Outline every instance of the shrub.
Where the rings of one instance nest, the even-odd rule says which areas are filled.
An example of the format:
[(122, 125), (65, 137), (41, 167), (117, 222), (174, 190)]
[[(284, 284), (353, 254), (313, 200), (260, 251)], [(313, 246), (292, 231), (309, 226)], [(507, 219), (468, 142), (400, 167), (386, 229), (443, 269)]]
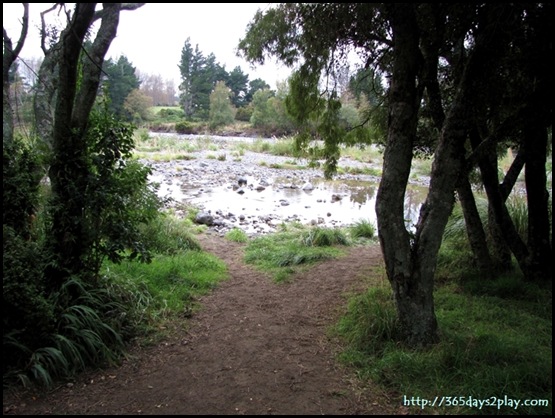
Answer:
[(180, 121), (175, 124), (175, 131), (180, 134), (193, 134), (194, 132), (193, 125), (190, 123), (186, 121)]

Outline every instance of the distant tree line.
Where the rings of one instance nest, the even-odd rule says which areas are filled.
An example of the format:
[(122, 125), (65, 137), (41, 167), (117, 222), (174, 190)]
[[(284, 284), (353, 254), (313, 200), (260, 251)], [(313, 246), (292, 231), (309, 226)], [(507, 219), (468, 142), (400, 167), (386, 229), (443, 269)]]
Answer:
[(230, 72), (217, 62), (213, 52), (206, 56), (201, 52), (197, 44), (194, 49), (188, 37), (182, 49), (179, 67), (181, 75), (181, 82), (179, 86), (180, 97), (179, 102), (185, 113), (186, 118), (207, 120), (210, 112), (210, 97), (218, 82), (222, 82), (230, 89), (230, 102), (236, 108), (245, 107), (252, 102), (255, 91), (271, 88), (262, 78), (249, 81), (249, 77), (237, 66)]

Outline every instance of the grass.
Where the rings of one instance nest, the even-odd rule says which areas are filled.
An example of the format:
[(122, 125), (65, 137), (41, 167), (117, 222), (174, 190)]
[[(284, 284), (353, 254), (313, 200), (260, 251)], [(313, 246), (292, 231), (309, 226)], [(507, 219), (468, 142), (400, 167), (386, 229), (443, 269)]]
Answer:
[(270, 274), (276, 282), (282, 282), (288, 280), (291, 276), (317, 261), (338, 257), (342, 254), (341, 246), (349, 244), (347, 238), (341, 230), (332, 230), (324, 228), (311, 228), (292, 223), (282, 227), (281, 231), (268, 235), (255, 238), (250, 241), (245, 250), (245, 261)]
[(357, 240), (363, 239), (370, 240), (374, 240), (376, 237), (376, 227), (373, 223), (366, 219), (360, 219), (348, 228), (351, 238)]
[(155, 317), (163, 317), (174, 314), (187, 316), (195, 307), (195, 298), (206, 293), (211, 290), (222, 280), (226, 277), (226, 268), (224, 263), (210, 254), (197, 250), (193, 250), (174, 255), (158, 255), (150, 264), (139, 264), (135, 262), (125, 262), (118, 265), (107, 265), (107, 272), (122, 279), (132, 279), (141, 283), (153, 295), (154, 301), (152, 308)]
[[(518, 270), (493, 278), (485, 278), (474, 271), (461, 211), (457, 205), (448, 223), (439, 255), (436, 285), (434, 295), (435, 311), (440, 332), (440, 342), (429, 349), (414, 350), (404, 347), (397, 337), (397, 316), (390, 286), (378, 281), (365, 293), (350, 299), (347, 312), (331, 331), (345, 341), (345, 349), (340, 356), (341, 360), (354, 368), (362, 379), (377, 382), (396, 396), (401, 407), (406, 399), (419, 400), (419, 405), (408, 406), (408, 413), (455, 414), (505, 414), (552, 415), (552, 302), (551, 285), (524, 282)], [(521, 199), (517, 198), (508, 205), (518, 229), (526, 218)], [(518, 408), (505, 405), (479, 406), (479, 400), (491, 402), (506, 398), (521, 402)], [(434, 400), (437, 396), (444, 404), (422, 409), (422, 400)], [(522, 405), (525, 399), (546, 401), (549, 405)], [(478, 206), (485, 221), (486, 202), (479, 198)]]
[[(401, 406), (403, 396), (433, 399), (437, 396), (451, 396), (457, 405), (429, 408), (423, 413), (463, 414), (551, 414), (552, 386), (552, 324), (550, 315), (538, 315), (532, 306), (538, 302), (530, 301), (515, 306), (514, 301), (496, 296), (477, 296), (462, 292), (457, 286), (440, 287), (435, 293), (436, 313), (441, 334), (441, 342), (428, 350), (410, 350), (397, 343), (395, 338), (396, 320), (395, 308), (389, 287), (376, 287), (350, 301), (348, 313), (340, 320), (334, 329), (335, 333), (346, 340), (349, 348), (341, 354), (341, 360), (356, 368), (361, 379), (372, 379), (398, 395)], [(505, 396), (516, 400), (533, 399), (549, 399), (549, 406), (528, 407), (522, 406), (517, 410), (510, 407), (486, 407), (481, 410), (463, 405), (459, 397), (481, 399), (503, 398)], [(410, 409), (411, 413), (423, 412), (417, 407)]]
[(234, 228), (230, 230), (225, 234), (225, 238), (233, 242), (244, 243), (248, 242), (248, 237), (247, 235), (242, 229), (238, 228)]

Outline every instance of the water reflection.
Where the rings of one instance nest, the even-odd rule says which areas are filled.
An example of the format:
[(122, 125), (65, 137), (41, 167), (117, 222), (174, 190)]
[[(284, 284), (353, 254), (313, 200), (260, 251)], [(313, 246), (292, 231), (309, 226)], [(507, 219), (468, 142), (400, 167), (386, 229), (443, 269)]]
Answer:
[[(163, 196), (170, 196), (176, 201), (189, 203), (215, 213), (240, 217), (246, 219), (270, 215), (274, 218), (289, 220), (296, 219), (303, 223), (316, 223), (339, 226), (350, 225), (361, 220), (366, 220), (376, 225), (375, 207), (378, 184), (374, 182), (355, 180), (334, 180), (314, 179), (312, 183), (313, 189), (309, 190), (303, 189), (303, 184), (293, 182), (289, 177), (278, 177), (266, 180), (265, 187), (261, 188), (258, 179), (247, 177), (247, 186), (242, 189), (243, 193), (239, 193), (235, 182), (219, 186), (194, 186), (162, 183), (159, 192)], [(409, 186), (405, 195), (405, 216), (408, 228), (414, 226), (418, 219), (420, 207), (427, 194), (427, 188), (420, 186)], [(161, 182), (159, 178), (152, 180)]]

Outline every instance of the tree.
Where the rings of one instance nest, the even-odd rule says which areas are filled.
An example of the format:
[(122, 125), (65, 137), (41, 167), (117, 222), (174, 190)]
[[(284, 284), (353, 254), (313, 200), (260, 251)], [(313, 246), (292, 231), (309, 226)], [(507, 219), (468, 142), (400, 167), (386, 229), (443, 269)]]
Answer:
[(245, 97), (245, 102), (247, 103), (251, 103), (253, 99), (255, 93), (259, 90), (270, 89), (270, 85), (269, 85), (263, 80), (259, 78), (256, 79), (251, 81), (250, 80), (248, 91)]
[[(515, 134), (517, 126), (510, 123), (517, 107), (531, 108), (523, 96), (511, 95), (511, 106), (498, 100), (502, 91), (514, 91), (513, 82), (518, 81), (518, 86), (545, 84), (543, 91), (549, 91), (550, 82), (543, 67), (525, 64), (531, 55), (544, 56), (549, 47), (547, 32), (551, 6), (519, 4), (397, 4), (393, 3), (357, 4), (281, 4), (255, 16), (238, 48), (250, 61), (262, 63), (267, 55), (275, 56), (287, 65), (299, 67), (291, 79), (291, 92), (288, 98), (288, 108), (298, 121), (316, 120), (327, 160), (326, 174), (332, 174), (338, 158), (338, 144), (349, 138), (345, 130), (338, 129), (338, 92), (332, 81), (352, 49), (359, 54), (366, 67), (373, 67), (376, 74), (383, 74), (388, 83), (386, 102), (388, 117), (383, 172), (376, 203), (379, 236), (389, 280), (394, 294), (402, 340), (414, 347), (430, 345), (438, 339), (433, 299), (434, 273), (442, 235), (455, 200), (455, 192), (476, 161), (485, 161), (478, 150), (507, 137), (509, 124)], [(420, 148), (432, 150), (434, 159), (428, 196), (422, 208), (415, 233), (408, 231), (404, 223), (403, 202), (414, 152)], [(545, 128), (551, 124), (551, 105), (539, 94), (536, 110), (542, 116), (534, 126), (541, 126), (533, 137), (535, 141), (525, 141), (539, 151), (534, 160), (541, 224), (545, 227), (546, 200), (545, 181), (538, 173), (545, 170)], [(510, 224), (502, 230), (521, 266), (527, 267), (531, 255), (511, 232)], [(505, 210), (494, 189), (490, 199), (499, 225), (508, 218)], [(470, 151), (466, 146), (473, 126), (480, 132), (480, 142)], [(522, 31), (524, 41), (520, 49), (511, 37), (517, 27)], [(541, 254), (552, 247), (543, 234), (535, 236), (542, 244)], [(435, 135), (420, 136), (423, 126), (432, 126)], [(484, 114), (491, 121), (502, 121), (494, 126), (484, 125)], [(515, 72), (508, 77), (509, 68), (515, 68)]]
[(18, 40), (15, 47), (14, 47), (11, 39), (4, 28), (3, 33), (3, 144), (10, 144), (13, 140), (13, 111), (10, 98), (10, 71), (14, 63), (18, 57), (24, 45), (28, 30), (29, 18), (29, 10), (28, 3), (23, 3), (22, 29)]
[[(29, 148), (13, 138), (4, 137), (3, 157), (4, 213), (3, 221), (4, 247), (3, 271), (4, 359), (3, 371), (17, 372), (18, 378), (25, 378), (27, 371), (31, 378), (49, 384), (52, 377), (75, 373), (88, 365), (112, 359), (122, 351), (122, 330), (126, 327), (113, 302), (119, 295), (107, 293), (98, 273), (105, 258), (117, 262), (124, 258), (141, 258), (147, 261), (149, 257), (139, 225), (146, 223), (158, 213), (160, 203), (153, 188), (148, 185), (149, 169), (136, 161), (129, 161), (133, 147), (133, 125), (118, 120), (97, 98), (104, 57), (117, 29), (121, 10), (134, 10), (143, 4), (105, 4), (97, 11), (97, 4), (77, 3), (72, 10), (65, 10), (66, 26), (61, 32), (43, 30), (42, 48), (46, 54), (39, 72), (42, 76), (36, 90), (35, 107), (49, 117), (38, 127), (51, 147), (48, 198), (39, 196), (39, 182), (43, 176), (36, 176), (38, 162)], [(15, 59), (15, 52), (4, 30), (4, 62)], [(38, 207), (45, 227), (38, 235), (34, 222)], [(93, 42), (85, 46), (85, 39), (95, 22), (99, 23)], [(57, 8), (65, 8), (65, 4), (58, 4), (43, 13), (43, 17)], [(55, 34), (54, 38), (47, 42), (48, 34)], [(69, 317), (67, 312), (76, 312), (80, 313)]]
[(214, 54), (210, 54), (205, 58), (197, 44), (193, 52), (189, 37), (185, 42), (182, 52), (181, 60), (179, 65), (182, 81), (179, 87), (180, 93), (180, 102), (185, 112), (186, 117), (196, 116), (202, 119), (208, 119), (210, 104), (210, 95), (217, 81), (226, 81), (228, 77), (224, 67), (221, 67), (216, 61)]
[[(35, 104), (38, 131), (52, 145), (52, 155), (49, 173), (52, 194), (50, 230), (48, 234), (52, 257), (49, 269), (46, 273), (51, 291), (59, 289), (68, 278), (84, 271), (84, 256), (90, 249), (86, 246), (90, 241), (86, 234), (84, 209), (88, 204), (86, 196), (87, 180), (91, 177), (86, 135), (91, 111), (96, 100), (105, 56), (112, 41), (116, 36), (120, 12), (124, 10), (132, 10), (142, 7), (142, 3), (116, 3), (104, 4), (101, 10), (96, 10), (97, 3), (77, 3), (68, 17), (67, 25), (56, 39), (47, 47), (48, 34), (44, 26), (41, 33), (42, 45), (45, 56), (39, 73), (41, 88), (36, 91)], [(99, 27), (88, 51), (83, 48), (87, 34), (95, 22), (100, 22)], [(46, 11), (42, 16), (55, 10), (56, 6)]]
[(233, 123), (235, 119), (236, 110), (233, 106), (231, 100), (232, 92), (222, 80), (216, 83), (214, 90), (210, 96), (210, 106), (209, 125), (211, 129), (213, 129)]
[(153, 105), (152, 98), (148, 96), (138, 89), (135, 89), (130, 92), (127, 97), (124, 104), (124, 109), (127, 114), (129, 119), (138, 122), (144, 121), (149, 119), (150, 115), (149, 110)]
[(287, 111), (285, 101), (288, 90), (287, 82), (280, 82), (277, 91), (266, 89), (260, 89), (255, 92), (251, 103), (252, 113), (250, 120), (251, 124), (256, 128), (262, 131), (266, 135), (279, 135), (288, 134), (294, 131), (295, 124), (291, 117)]
[[(180, 103), (187, 117), (191, 117), (194, 111), (193, 104), (193, 94), (192, 87), (193, 75), (200, 67), (198, 52), (196, 55), (194, 52), (189, 38), (187, 38), (182, 49), (179, 67), (181, 75), (181, 83), (179, 87), (180, 93)], [(198, 45), (197, 47), (197, 53), (198, 51)]]
[(215, 55), (211, 53), (207, 57), (202, 60), (202, 65), (199, 71), (193, 79), (193, 101), (195, 104), (195, 112), (200, 118), (207, 119), (210, 107), (210, 97), (215, 85), (219, 81), (227, 81), (228, 75), (224, 67), (217, 63)]
[(253, 111), (250, 122), (256, 128), (266, 128), (270, 126), (274, 120), (274, 117), (270, 103), (270, 99), (275, 95), (272, 91), (268, 89), (262, 90), (257, 90), (254, 95), (252, 101)]
[(235, 107), (240, 107), (245, 105), (249, 102), (246, 101), (248, 90), (248, 74), (244, 74), (240, 67), (238, 65), (229, 73), (227, 78), (226, 85), (228, 86), (232, 93), (231, 101)]
[(176, 103), (176, 92), (173, 80), (170, 79), (166, 80), (162, 79), (161, 75), (157, 74), (144, 74), (140, 73), (138, 74), (141, 84), (140, 90), (146, 95), (150, 97), (154, 106), (174, 106)]
[(103, 83), (106, 87), (110, 101), (109, 102), (109, 109), (115, 114), (119, 116), (125, 116), (124, 107), (125, 102), (129, 94), (140, 87), (140, 83), (139, 79), (135, 73), (135, 69), (126, 56), (121, 55), (116, 62), (111, 59), (105, 62), (103, 70), (105, 75)]

